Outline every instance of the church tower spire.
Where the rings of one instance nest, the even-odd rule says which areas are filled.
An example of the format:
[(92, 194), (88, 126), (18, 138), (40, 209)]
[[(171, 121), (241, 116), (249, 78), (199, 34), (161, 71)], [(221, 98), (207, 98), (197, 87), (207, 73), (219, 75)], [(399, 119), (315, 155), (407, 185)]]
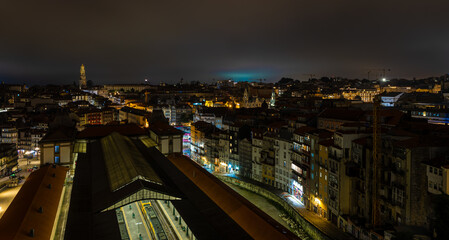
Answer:
[(85, 71), (84, 65), (82, 63), (80, 70), (80, 76), (79, 85), (80, 89), (86, 88), (87, 84), (86, 76)]
[(275, 106), (276, 94), (274, 90), (273, 89), (270, 101), (270, 108), (274, 108)]

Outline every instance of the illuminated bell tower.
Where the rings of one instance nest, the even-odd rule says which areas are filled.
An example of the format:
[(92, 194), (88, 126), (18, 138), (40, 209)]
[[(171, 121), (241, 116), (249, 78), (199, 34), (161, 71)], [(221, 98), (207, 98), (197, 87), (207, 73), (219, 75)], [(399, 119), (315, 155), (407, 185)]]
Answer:
[(270, 101), (270, 108), (274, 108), (275, 106), (275, 102), (276, 96), (275, 91), (272, 91), (272, 93)]
[(85, 71), (84, 65), (82, 63), (80, 70), (80, 76), (79, 85), (80, 89), (86, 88), (87, 87), (87, 83)]
[(247, 105), (249, 105), (249, 101), (248, 90), (249, 89), (245, 88), (243, 99), (243, 105), (242, 107), (246, 108), (250, 107)]

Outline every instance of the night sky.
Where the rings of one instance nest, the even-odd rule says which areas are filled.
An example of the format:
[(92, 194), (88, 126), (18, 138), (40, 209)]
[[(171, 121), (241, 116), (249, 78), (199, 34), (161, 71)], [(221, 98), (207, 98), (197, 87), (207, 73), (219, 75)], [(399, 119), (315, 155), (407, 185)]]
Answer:
[(228, 78), (243, 80), (263, 78), (275, 82), (283, 76), (306, 80), (309, 74), (355, 78), (366, 78), (368, 70), (372, 70), (371, 78), (375, 78), (378, 69), (389, 68), (388, 78), (438, 76), (449, 72), (449, 0), (418, 0), (398, 1), (384, 0), (370, 1), (320, 0), (314, 1), (252, 0), (154, 1), (150, 0), (120, 1), (107, 0), (83, 1), (12, 0), (0, 2), (0, 80), (10, 83), (26, 83), (30, 85), (48, 83), (62, 83), (69, 84), (79, 79), (79, 68), (82, 63), (86, 64), (86, 76), (96, 84), (115, 83), (142, 83), (146, 77), (153, 85), (162, 81), (171, 83), (178, 82), (182, 77), (186, 81), (209, 81)]

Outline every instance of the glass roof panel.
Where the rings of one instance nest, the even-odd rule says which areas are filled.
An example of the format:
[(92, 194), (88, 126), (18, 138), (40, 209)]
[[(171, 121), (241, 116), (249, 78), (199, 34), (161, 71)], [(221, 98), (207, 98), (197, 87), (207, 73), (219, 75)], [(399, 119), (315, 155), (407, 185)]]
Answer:
[(115, 132), (101, 139), (101, 144), (103, 151), (106, 168), (111, 190), (115, 191), (123, 187), (137, 179), (143, 179), (150, 182), (162, 185), (162, 181), (134, 144), (129, 138)]

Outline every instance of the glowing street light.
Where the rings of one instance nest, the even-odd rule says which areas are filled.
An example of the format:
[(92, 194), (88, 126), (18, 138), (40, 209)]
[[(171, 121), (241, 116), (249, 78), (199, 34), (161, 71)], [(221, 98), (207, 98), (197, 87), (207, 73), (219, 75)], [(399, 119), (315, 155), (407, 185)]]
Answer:
[(386, 78), (382, 78), (382, 82), (386, 82), (388, 80)]

